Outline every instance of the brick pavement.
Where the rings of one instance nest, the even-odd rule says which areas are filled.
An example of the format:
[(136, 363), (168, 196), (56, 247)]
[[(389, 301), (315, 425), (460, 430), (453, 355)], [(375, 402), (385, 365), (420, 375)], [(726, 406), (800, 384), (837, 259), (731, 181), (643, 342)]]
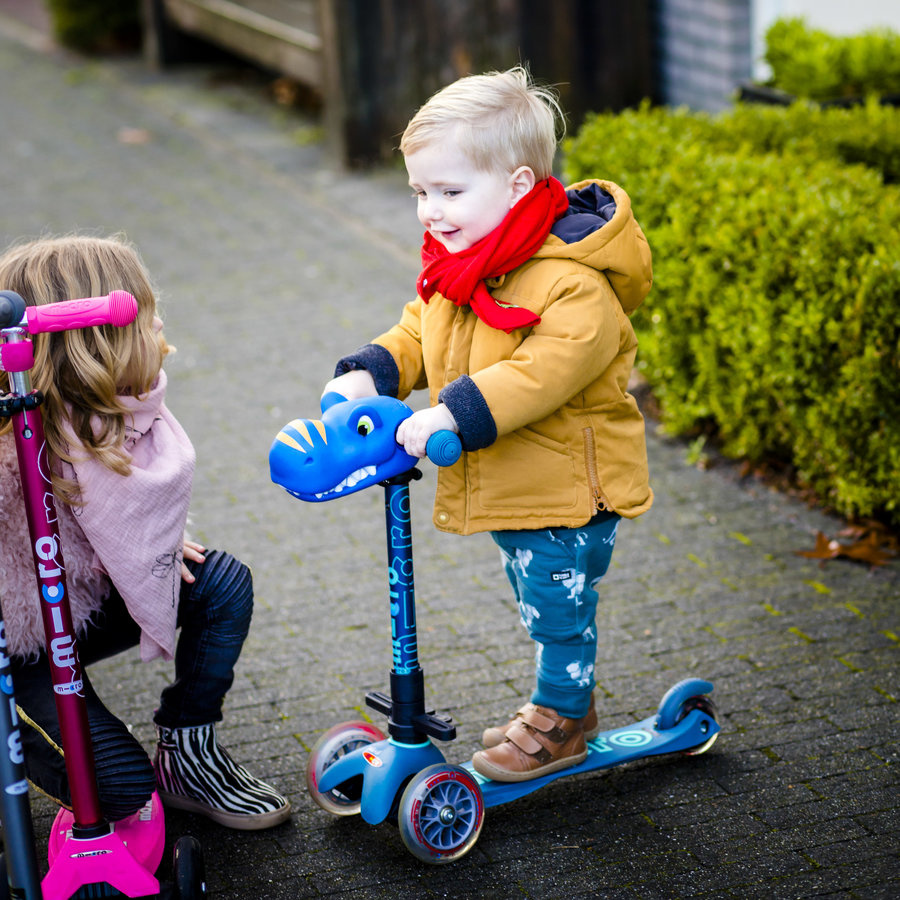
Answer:
[[(265, 457), (274, 432), (290, 417), (312, 414), (334, 359), (392, 320), (413, 284), (418, 226), (399, 171), (339, 177), (322, 157), (315, 123), (270, 105), (256, 82), (193, 68), (155, 76), (133, 59), (86, 62), (26, 39), (0, 9), (1, 243), (51, 232), (124, 232), (139, 245), (159, 287), (168, 334), (179, 350), (170, 362), (171, 405), (196, 442), (199, 467), (191, 520), (196, 537), (241, 555), (255, 570), (258, 610), (220, 731), (227, 746), (289, 794), (296, 811), (290, 823), (261, 834), (235, 834), (185, 814), (169, 816), (170, 839), (189, 830), (203, 840), (213, 898), (353, 897), (886, 898), (899, 895), (897, 752), (900, 565), (875, 571), (840, 561), (823, 568), (793, 552), (811, 547), (817, 528), (833, 534), (840, 524), (721, 465), (705, 473), (687, 464), (685, 447), (651, 429), (650, 448), (656, 503), (650, 514), (624, 525), (603, 596), (598, 664), (602, 721), (612, 727), (650, 714), (670, 684), (690, 674), (713, 679), (723, 733), (709, 755), (633, 764), (605, 775), (562, 780), (531, 797), (488, 811), (481, 837), (469, 856), (450, 866), (426, 867), (407, 854), (394, 828), (331, 817), (312, 803), (303, 786), (306, 757), (318, 734), (335, 722), (364, 715), (364, 691), (385, 688), (390, 656), (381, 494), (367, 491), (336, 503), (306, 506), (270, 485)], [(443, 536), (430, 526), (431, 472), (413, 489), (421, 654), (431, 701), (457, 719), (460, 739), (447, 752), (453, 762), (469, 757), (483, 727), (505, 717), (530, 690), (531, 653), (488, 538)], [(91, 669), (97, 689), (151, 749), (149, 717), (170, 668), (127, 655)], [(54, 810), (37, 796), (32, 805), (42, 844)]]

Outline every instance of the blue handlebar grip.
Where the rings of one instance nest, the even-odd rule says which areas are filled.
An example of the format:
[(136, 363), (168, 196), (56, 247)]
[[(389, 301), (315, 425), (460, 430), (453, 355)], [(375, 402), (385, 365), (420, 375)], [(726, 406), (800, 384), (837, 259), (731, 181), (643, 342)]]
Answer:
[(26, 306), (25, 302), (20, 295), (12, 291), (5, 290), (0, 292), (0, 328), (9, 328), (18, 325), (21, 321), (25, 313)]
[(426, 446), (426, 455), (431, 462), (439, 466), (449, 466), (455, 463), (460, 457), (462, 451), (461, 442), (457, 434), (448, 430), (443, 430), (434, 433), (428, 440)]

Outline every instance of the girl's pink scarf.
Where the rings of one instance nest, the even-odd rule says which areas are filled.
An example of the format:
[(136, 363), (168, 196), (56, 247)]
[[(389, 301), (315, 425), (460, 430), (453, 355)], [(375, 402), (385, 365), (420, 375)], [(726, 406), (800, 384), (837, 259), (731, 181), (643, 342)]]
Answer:
[(123, 477), (87, 456), (78, 456), (79, 442), (72, 432), (69, 436), (74, 463), (63, 467), (66, 477), (74, 477), (79, 484), (83, 505), (74, 509), (77, 521), (131, 615), (142, 629), (141, 656), (145, 661), (159, 656), (173, 658), (184, 536), (193, 480), (195, 453), (189, 438), (164, 403), (167, 381), (163, 370), (149, 393), (141, 398), (123, 396), (118, 399), (132, 412), (125, 448), (131, 457), (131, 474)]
[(568, 209), (568, 199), (562, 183), (551, 177), (539, 183), (513, 206), (499, 226), (471, 247), (453, 254), (427, 231), (421, 251), (423, 268), (417, 280), (418, 295), (427, 303), (436, 292), (460, 306), (469, 305), (478, 317), (488, 325), (509, 333), (517, 328), (536, 325), (541, 317), (525, 308), (498, 303), (489, 292), (484, 280), (506, 274), (531, 258), (543, 244), (554, 223)]

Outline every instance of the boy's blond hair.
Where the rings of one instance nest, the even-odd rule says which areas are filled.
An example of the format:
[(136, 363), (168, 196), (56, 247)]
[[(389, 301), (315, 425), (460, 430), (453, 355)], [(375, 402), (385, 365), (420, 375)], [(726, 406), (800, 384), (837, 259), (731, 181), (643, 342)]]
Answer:
[[(165, 355), (171, 350), (156, 322), (156, 298), (149, 276), (135, 248), (120, 236), (105, 238), (77, 235), (47, 238), (12, 246), (0, 258), (0, 287), (20, 293), (28, 305), (44, 305), (68, 299), (105, 295), (114, 290), (126, 290), (135, 296), (139, 310), (135, 322), (122, 328), (108, 325), (34, 336), (33, 384), (44, 394), (43, 420), (48, 444), (53, 457), (71, 462), (75, 453), (92, 457), (115, 472), (126, 476), (130, 471), (130, 458), (124, 446), (132, 415), (116, 395), (139, 396), (149, 391), (157, 378)], [(78, 502), (78, 484), (63, 478), (54, 464), (53, 483), (58, 498), (70, 504)], [(66, 421), (83, 444), (81, 448), (69, 448), (64, 429)], [(0, 426), (0, 435), (11, 429), (9, 421)]]
[(511, 173), (522, 166), (530, 167), (539, 181), (551, 175), (556, 147), (564, 132), (564, 116), (555, 93), (552, 89), (533, 84), (527, 71), (520, 66), (503, 72), (494, 72), (461, 78), (432, 96), (414, 115), (402, 135), (400, 149), (405, 157), (438, 140), (446, 138), (451, 130), (467, 158), (481, 171)]

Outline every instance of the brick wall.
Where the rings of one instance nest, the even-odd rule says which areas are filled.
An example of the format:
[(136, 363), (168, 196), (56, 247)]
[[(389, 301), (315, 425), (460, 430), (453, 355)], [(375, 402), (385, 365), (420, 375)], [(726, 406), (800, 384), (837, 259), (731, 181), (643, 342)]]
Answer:
[(669, 105), (686, 105), (695, 109), (718, 111), (730, 105), (738, 83), (750, 79), (752, 68), (751, 37), (751, 0), (656, 0), (657, 21), (656, 54), (660, 100)]

